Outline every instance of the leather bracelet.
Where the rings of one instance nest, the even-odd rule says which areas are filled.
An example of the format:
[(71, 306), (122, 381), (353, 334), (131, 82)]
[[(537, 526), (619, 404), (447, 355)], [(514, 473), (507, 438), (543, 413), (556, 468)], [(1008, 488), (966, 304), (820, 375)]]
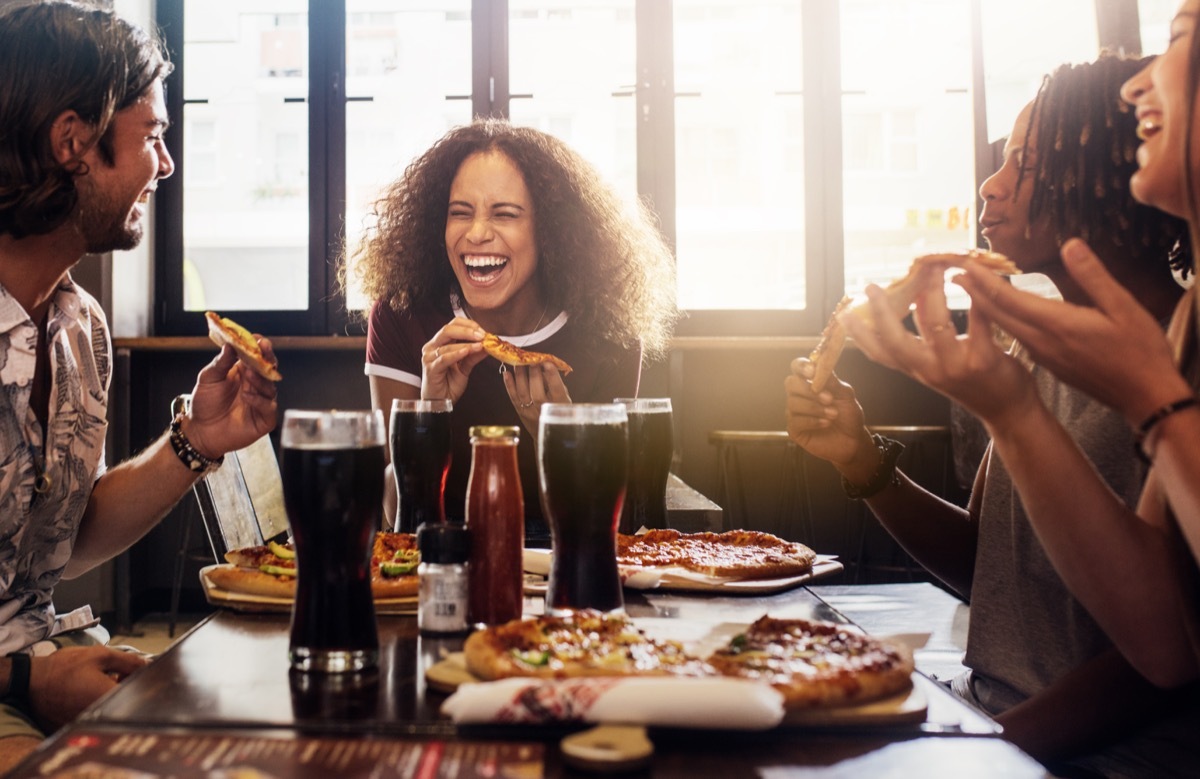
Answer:
[(22, 652), (13, 652), (7, 655), (10, 660), (9, 682), (8, 689), (2, 701), (23, 711), (29, 711), (29, 690), (31, 666), (31, 659), (29, 655)]
[(897, 466), (898, 460), (905, 447), (898, 441), (876, 434), (872, 436), (882, 458), (880, 464), (874, 475), (864, 485), (853, 485), (843, 476), (841, 480), (842, 487), (847, 497), (852, 500), (863, 500), (874, 496), (890, 486), (901, 484)]
[(219, 468), (225, 459), (223, 455), (217, 458), (210, 458), (204, 455), (195, 448), (184, 433), (181, 426), (182, 414), (175, 417), (170, 424), (169, 440), (175, 453), (182, 463), (190, 470), (197, 473), (206, 474)]
[(1134, 435), (1134, 448), (1138, 457), (1147, 463), (1151, 463), (1151, 456), (1145, 451), (1144, 446), (1146, 440), (1159, 423), (1168, 417), (1178, 412), (1195, 406), (1200, 405), (1200, 399), (1192, 395), (1164, 405), (1152, 413), (1135, 428)]

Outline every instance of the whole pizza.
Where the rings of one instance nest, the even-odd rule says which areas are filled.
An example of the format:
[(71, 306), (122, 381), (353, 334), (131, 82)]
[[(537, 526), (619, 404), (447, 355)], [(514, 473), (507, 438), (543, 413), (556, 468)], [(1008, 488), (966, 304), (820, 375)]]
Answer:
[(635, 535), (618, 534), (617, 543), (618, 565), (626, 567), (676, 567), (708, 576), (748, 580), (782, 578), (810, 573), (816, 558), (815, 551), (800, 543), (787, 541), (769, 533), (759, 531), (733, 530), (720, 533), (684, 533), (670, 529), (658, 529)]
[[(224, 555), (227, 563), (206, 569), (205, 574), (214, 586), (231, 593), (293, 599), (295, 595), (297, 570), (294, 550), (291, 543), (272, 542), (266, 545), (247, 547), (231, 550)], [(372, 593), (376, 599), (412, 597), (418, 594), (418, 578), (416, 574), (420, 559), (414, 535), (405, 533), (376, 532), (371, 561), (371, 579)]]
[(915, 664), (906, 645), (861, 634), (845, 625), (797, 619), (763, 617), (729, 640), (728, 644), (702, 657), (690, 653), (681, 643), (650, 637), (623, 614), (603, 614), (593, 611), (580, 611), (567, 616), (526, 618), (476, 631), (467, 640), (463, 649), (468, 671), (478, 679), (489, 680), (513, 677), (569, 678), (591, 676), (681, 675), (694, 676), (716, 675), (751, 679), (771, 685), (782, 693), (787, 711), (860, 704), (908, 691)]

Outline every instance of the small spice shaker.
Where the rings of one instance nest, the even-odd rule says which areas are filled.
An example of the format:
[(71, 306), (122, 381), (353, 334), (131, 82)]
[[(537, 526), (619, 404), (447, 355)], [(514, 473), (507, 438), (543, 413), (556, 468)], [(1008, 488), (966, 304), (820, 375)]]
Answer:
[(418, 619), (419, 630), (425, 633), (459, 633), (467, 631), (468, 581), (468, 532), (462, 524), (451, 522), (423, 523), (417, 530), (417, 541), (421, 556), (421, 562), (417, 569), (419, 580)]

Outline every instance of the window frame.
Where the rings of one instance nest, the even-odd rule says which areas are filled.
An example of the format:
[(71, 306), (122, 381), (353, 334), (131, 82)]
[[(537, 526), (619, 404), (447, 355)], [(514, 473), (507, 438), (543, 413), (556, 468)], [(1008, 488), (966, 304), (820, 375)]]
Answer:
[[(844, 260), (839, 8), (837, 0), (796, 0), (801, 5), (805, 149), (805, 266), (808, 306), (799, 310), (693, 310), (676, 327), (676, 336), (739, 337), (811, 336), (818, 334), (844, 292)], [(238, 310), (234, 316), (251, 330), (270, 335), (363, 335), (363, 318), (349, 312), (337, 288), (337, 265), (344, 251), (346, 103), (359, 97), (345, 95), (345, 0), (308, 1), (309, 59), (308, 131), (309, 187), (308, 302), (305, 310)], [(635, 0), (637, 71), (637, 176), (638, 194), (653, 206), (670, 246), (676, 246), (675, 145), (673, 10), (672, 0)], [(176, 164), (176, 175), (160, 183), (155, 211), (153, 335), (193, 335), (205, 330), (202, 312), (183, 309), (183, 173), (186, 165), (183, 78), (186, 65), (183, 46), (184, 0), (154, 0), (156, 19), (176, 68), (166, 81), (166, 108), (175, 121), (166, 141)], [(446, 95), (447, 100), (471, 99), (474, 116), (508, 117), (511, 99), (508, 65), (508, 0), (472, 0), (472, 95)], [(994, 149), (988, 144), (981, 45), (980, 0), (971, 0), (972, 70), (976, 185), (995, 169)], [(1138, 45), (1136, 0), (1095, 0), (1101, 48), (1119, 46), (1131, 54)]]

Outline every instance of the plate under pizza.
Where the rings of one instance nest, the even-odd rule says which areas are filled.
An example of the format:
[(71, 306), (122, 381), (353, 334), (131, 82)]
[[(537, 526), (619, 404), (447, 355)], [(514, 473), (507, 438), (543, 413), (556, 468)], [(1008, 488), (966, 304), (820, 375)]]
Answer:
[[(786, 591), (845, 570), (843, 565), (834, 555), (818, 555), (810, 570), (806, 573), (791, 576), (755, 579), (712, 576), (678, 567), (652, 568), (618, 565), (624, 587), (637, 590), (672, 590), (754, 595), (771, 594)], [(543, 577), (548, 576), (553, 558), (549, 549), (526, 548), (523, 555), (524, 570), (530, 574)], [(547, 586), (545, 580), (526, 579), (525, 590), (526, 594), (544, 594)]]
[[(217, 567), (217, 563), (202, 568), (199, 575), (206, 599), (212, 605), (238, 611), (256, 613), (287, 613), (291, 611), (293, 603), (292, 598), (286, 598), (231, 592), (216, 586), (209, 578), (207, 572)], [(386, 615), (412, 615), (417, 613), (418, 598), (414, 596), (399, 598), (376, 598), (374, 602), (376, 613)]]

